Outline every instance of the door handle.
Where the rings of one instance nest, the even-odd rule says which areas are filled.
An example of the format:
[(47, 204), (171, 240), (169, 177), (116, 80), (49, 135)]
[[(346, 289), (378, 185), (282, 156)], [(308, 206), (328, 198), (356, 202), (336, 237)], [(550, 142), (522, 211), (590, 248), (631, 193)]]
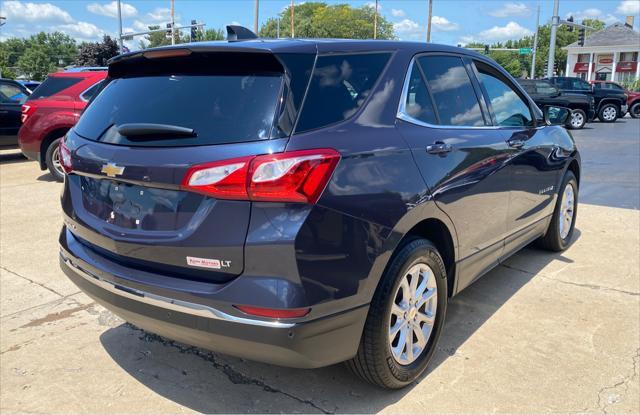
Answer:
[(511, 139), (513, 140), (508, 140), (507, 143), (510, 147), (518, 149), (522, 148), (525, 144), (525, 140), (517, 139)]
[(427, 146), (426, 150), (428, 154), (432, 154), (444, 156), (453, 150), (453, 146), (451, 144), (447, 144), (443, 142), (438, 141), (431, 145)]

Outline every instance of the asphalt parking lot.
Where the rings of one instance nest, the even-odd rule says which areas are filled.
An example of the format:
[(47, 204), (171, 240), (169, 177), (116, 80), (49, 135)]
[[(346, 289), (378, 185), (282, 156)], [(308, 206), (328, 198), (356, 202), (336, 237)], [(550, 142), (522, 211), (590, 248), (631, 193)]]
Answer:
[(532, 248), (525, 249), (452, 300), (443, 337), (426, 376), (403, 391), (385, 392), (362, 383), (340, 365), (317, 370), (294, 370), (246, 361), (175, 343), (130, 326), (79, 292), (58, 269), (59, 195), (61, 188), (34, 164), (4, 151), (0, 156), (0, 406), (1, 413), (180, 413), (184, 412), (263, 413), (272, 412), (339, 413), (494, 412), (508, 413), (555, 412), (640, 413), (640, 173), (640, 121), (626, 118), (614, 124), (594, 123), (574, 133), (583, 157), (583, 176), (575, 242), (565, 253), (555, 255)]

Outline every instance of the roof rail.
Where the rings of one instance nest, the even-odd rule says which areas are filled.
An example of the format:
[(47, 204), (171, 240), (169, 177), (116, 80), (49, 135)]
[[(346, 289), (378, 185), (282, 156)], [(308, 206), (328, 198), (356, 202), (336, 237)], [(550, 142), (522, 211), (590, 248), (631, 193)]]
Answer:
[(238, 25), (226, 25), (227, 35), (227, 41), (231, 42), (258, 39), (258, 37), (255, 33), (248, 29), (242, 26)]

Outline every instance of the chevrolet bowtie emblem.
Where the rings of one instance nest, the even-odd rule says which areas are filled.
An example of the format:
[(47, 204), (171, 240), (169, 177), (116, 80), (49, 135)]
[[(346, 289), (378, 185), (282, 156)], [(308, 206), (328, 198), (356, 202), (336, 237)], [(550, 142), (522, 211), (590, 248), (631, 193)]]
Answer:
[(101, 171), (103, 173), (110, 177), (115, 177), (119, 175), (122, 175), (124, 171), (124, 167), (117, 166), (116, 164), (112, 163), (108, 163), (104, 165), (103, 164)]

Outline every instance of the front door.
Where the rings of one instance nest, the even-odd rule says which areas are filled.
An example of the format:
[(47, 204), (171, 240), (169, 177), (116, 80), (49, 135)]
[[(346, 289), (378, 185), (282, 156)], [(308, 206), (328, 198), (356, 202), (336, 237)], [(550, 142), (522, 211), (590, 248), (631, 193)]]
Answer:
[(470, 77), (470, 63), (455, 55), (438, 55), (428, 54), (415, 59), (406, 82), (398, 123), (399, 130), (410, 146), (416, 161), (436, 203), (453, 221), (457, 233), (459, 246), (458, 289), (462, 289), (487, 270), (495, 266), (502, 251), (506, 228), (507, 210), (509, 198), (509, 173), (503, 168), (510, 151), (500, 130), (490, 126), (491, 122), (480, 94), (475, 77)]
[(504, 255), (508, 255), (529, 242), (546, 229), (545, 219), (553, 212), (557, 182), (564, 162), (553, 143), (561, 140), (551, 139), (555, 133), (559, 133), (562, 127), (536, 126), (535, 115), (530, 106), (529, 102), (519, 89), (503, 74), (491, 66), (476, 60), (475, 65), (482, 90), (488, 104), (495, 125), (499, 126), (499, 130), (509, 147), (509, 161), (505, 169), (509, 174), (511, 179), (508, 214), (506, 224), (509, 235), (505, 242), (505, 250)]

